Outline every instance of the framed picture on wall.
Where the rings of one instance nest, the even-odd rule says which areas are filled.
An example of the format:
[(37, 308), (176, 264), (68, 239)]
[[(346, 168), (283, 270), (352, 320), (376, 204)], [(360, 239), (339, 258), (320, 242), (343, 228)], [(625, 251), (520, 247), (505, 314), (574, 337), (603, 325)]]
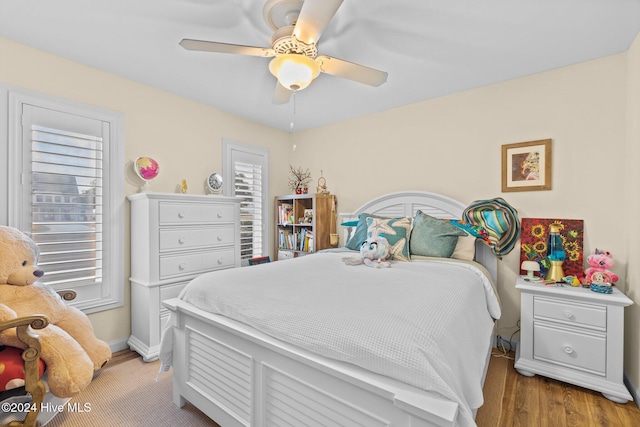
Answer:
[(552, 139), (541, 140), (502, 145), (502, 191), (506, 192), (527, 191), (552, 190)]
[(584, 278), (583, 254), (584, 248), (584, 221), (579, 219), (521, 218), (521, 224), (520, 247), (520, 261), (531, 260), (538, 262), (541, 268), (541, 277), (544, 277), (550, 265), (547, 259), (547, 245), (550, 226), (555, 225), (560, 231), (562, 238), (563, 247), (566, 253), (566, 259), (563, 265), (565, 276), (575, 276), (579, 278)]

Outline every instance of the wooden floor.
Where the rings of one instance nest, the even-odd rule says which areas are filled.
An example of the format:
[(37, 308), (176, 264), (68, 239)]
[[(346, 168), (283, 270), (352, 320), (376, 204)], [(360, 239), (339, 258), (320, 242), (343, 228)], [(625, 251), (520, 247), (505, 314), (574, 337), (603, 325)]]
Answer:
[[(540, 376), (528, 377), (520, 375), (514, 368), (514, 353), (502, 354), (496, 350), (491, 359), (484, 388), (485, 404), (477, 411), (476, 422), (479, 427), (560, 427), (564, 426), (579, 427), (627, 427), (640, 426), (640, 410), (633, 401), (622, 404), (615, 403), (603, 397), (600, 393)], [(133, 351), (124, 350), (114, 354), (109, 364), (114, 365), (140, 356)]]
[(495, 353), (502, 357), (492, 357), (484, 389), (485, 404), (478, 411), (476, 418), (478, 427), (513, 426), (558, 427), (562, 426), (589, 427), (593, 426), (622, 427), (640, 426), (640, 410), (633, 401), (622, 404), (615, 403), (603, 397), (600, 393), (540, 376), (528, 377), (519, 374), (514, 367), (514, 355), (512, 351), (504, 357), (499, 353)]
[(118, 364), (134, 358), (141, 357), (138, 353), (129, 349), (126, 349), (113, 353), (111, 360), (108, 362), (110, 366)]

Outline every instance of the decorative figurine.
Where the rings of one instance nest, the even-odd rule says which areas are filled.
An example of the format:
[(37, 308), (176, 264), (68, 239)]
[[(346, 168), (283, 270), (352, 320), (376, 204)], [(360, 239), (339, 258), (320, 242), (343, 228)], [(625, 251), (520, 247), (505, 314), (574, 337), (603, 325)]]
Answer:
[(591, 277), (591, 283), (590, 288), (592, 291), (607, 294), (609, 294), (613, 292), (611, 281), (611, 278), (609, 274), (605, 272), (598, 271), (594, 273)]
[(327, 190), (326, 181), (326, 180), (323, 175), (323, 171), (321, 169), (321, 176), (318, 180), (318, 185), (316, 188), (316, 193), (324, 194), (328, 194), (331, 193)]
[(579, 287), (581, 284), (580, 280), (575, 276), (566, 276), (561, 279), (566, 283), (573, 287)]

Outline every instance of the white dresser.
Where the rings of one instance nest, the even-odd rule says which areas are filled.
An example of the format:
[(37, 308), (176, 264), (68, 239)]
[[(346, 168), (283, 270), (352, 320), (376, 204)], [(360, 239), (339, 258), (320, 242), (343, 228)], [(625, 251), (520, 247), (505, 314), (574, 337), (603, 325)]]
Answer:
[(155, 193), (137, 193), (129, 196), (131, 212), (131, 325), (132, 333), (128, 341), (129, 347), (143, 356), (143, 361), (157, 360), (162, 330), (169, 316), (167, 309), (161, 306), (161, 301), (176, 297), (189, 281), (200, 274), (214, 270), (240, 267), (240, 199), (234, 197)]
[(515, 367), (519, 373), (528, 376), (538, 374), (601, 392), (606, 398), (623, 404), (632, 398), (623, 381), (623, 363), (624, 307), (634, 303), (614, 286), (613, 294), (605, 294), (594, 292), (587, 288), (577, 287), (548, 287), (541, 283), (531, 283), (519, 277), (515, 287), (521, 290), (521, 337), (516, 356)]

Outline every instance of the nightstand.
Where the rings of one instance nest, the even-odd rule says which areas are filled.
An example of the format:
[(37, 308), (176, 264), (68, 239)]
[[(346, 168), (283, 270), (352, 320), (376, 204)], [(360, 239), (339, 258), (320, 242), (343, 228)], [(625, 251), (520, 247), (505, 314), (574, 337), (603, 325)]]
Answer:
[(633, 399), (623, 383), (623, 363), (624, 307), (631, 305), (632, 301), (615, 287), (612, 294), (603, 294), (594, 292), (587, 288), (566, 286), (547, 286), (543, 283), (528, 282), (519, 277), (515, 287), (521, 290), (521, 333), (520, 342), (517, 349), (515, 367), (519, 373), (526, 376), (541, 375), (601, 392), (606, 397), (614, 402), (623, 403)]

